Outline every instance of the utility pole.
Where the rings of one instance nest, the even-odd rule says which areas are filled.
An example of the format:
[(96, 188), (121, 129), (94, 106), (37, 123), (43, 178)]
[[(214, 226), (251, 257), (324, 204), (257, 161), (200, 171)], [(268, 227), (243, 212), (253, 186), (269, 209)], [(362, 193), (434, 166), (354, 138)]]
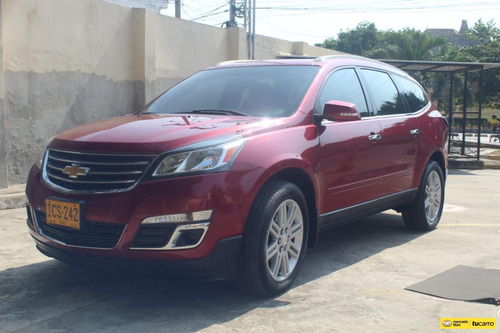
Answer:
[(256, 0), (253, 0), (252, 9), (252, 21), (253, 19), (252, 28), (252, 33), (251, 31), (252, 37), (252, 55), (251, 59), (254, 60), (255, 58), (255, 37), (256, 13)]
[(244, 25), (244, 29), (247, 30), (248, 24), (248, 0), (244, 0), (243, 7)]
[(175, 17), (177, 18), (181, 18), (181, 12), (182, 0), (175, 0)]
[(256, 5), (256, 0), (243, 0), (241, 5), (237, 9), (236, 4), (236, 0), (229, 0), (230, 8), (230, 14), (229, 21), (224, 22), (223, 26), (227, 28), (233, 27), (237, 27), (236, 17), (244, 19), (244, 27), (246, 31), (247, 35), (247, 41), (248, 59), (255, 59), (255, 27)]
[(247, 29), (247, 39), (248, 55), (248, 59), (255, 59), (255, 26), (256, 4), (256, 0), (245, 0), (245, 26)]
[(237, 27), (236, 18), (236, 9), (235, 0), (230, 0), (230, 11), (229, 9), (230, 16), (228, 24), (228, 28), (231, 27)]

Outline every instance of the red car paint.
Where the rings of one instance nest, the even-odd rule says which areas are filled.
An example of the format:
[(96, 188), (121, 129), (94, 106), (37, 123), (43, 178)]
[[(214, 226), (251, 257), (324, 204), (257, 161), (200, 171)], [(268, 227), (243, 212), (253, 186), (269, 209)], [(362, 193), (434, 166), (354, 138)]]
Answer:
[[(313, 66), (319, 68), (294, 112), (286, 117), (245, 116), (226, 114), (137, 114), (106, 120), (72, 129), (60, 134), (48, 144), (48, 149), (81, 153), (161, 155), (190, 145), (226, 137), (237, 136), (245, 141), (228, 171), (197, 173), (158, 178), (151, 177), (150, 170), (129, 190), (105, 193), (87, 193), (83, 191), (64, 191), (43, 180), (40, 165), (33, 165), (27, 183), (28, 210), (31, 215), (30, 232), (43, 252), (58, 258), (57, 253), (95, 257), (167, 262), (203, 259), (210, 255), (222, 240), (243, 235), (251, 207), (263, 185), (271, 179), (278, 178), (297, 183), (307, 198), (309, 205), (310, 222), (309, 245), (313, 245), (318, 233), (325, 228), (361, 215), (389, 208), (396, 208), (410, 197), (385, 202), (381, 199), (417, 189), (426, 165), (430, 159), (435, 159), (446, 170), (447, 125), (431, 102), (417, 112), (381, 116), (373, 115), (354, 121), (316, 121), (314, 115), (319, 93), (330, 74), (340, 68), (369, 68), (408, 77), (405, 73), (383, 64), (357, 57), (332, 57), (313, 60), (285, 60), (227, 63), (208, 70), (217, 71), (223, 68), (278, 66)], [(44, 214), (46, 198), (57, 198), (84, 203), (84, 220), (113, 224), (124, 224), (125, 228), (115, 247), (105, 249), (71, 245), (45, 235), (38, 224), (35, 214)], [(202, 242), (194, 248), (182, 249), (131, 249), (141, 221), (149, 217), (200, 211), (213, 210), (209, 228)], [(369, 103), (370, 97), (365, 83), (364, 88)], [(370, 139), (370, 135), (380, 135), (380, 139)], [(419, 130), (418, 134), (410, 134), (415, 129)], [(341, 213), (347, 209), (350, 216)], [(366, 205), (367, 209), (356, 210)]]

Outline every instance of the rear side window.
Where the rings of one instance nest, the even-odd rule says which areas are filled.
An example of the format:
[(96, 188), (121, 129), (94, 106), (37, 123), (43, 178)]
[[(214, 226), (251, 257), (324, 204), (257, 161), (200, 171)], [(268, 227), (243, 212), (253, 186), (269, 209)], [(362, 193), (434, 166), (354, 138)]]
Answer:
[(368, 109), (364, 93), (357, 75), (354, 69), (350, 68), (346, 68), (334, 72), (326, 81), (319, 96), (318, 103), (318, 107), (322, 112), (326, 103), (332, 100), (336, 100), (353, 103), (355, 104), (362, 117), (368, 116)]
[(362, 72), (369, 90), (370, 90), (374, 105), (375, 111), (375, 115), (389, 115), (406, 113), (404, 104), (393, 81), (387, 73), (373, 70), (363, 69)]
[(409, 106), (411, 113), (417, 112), (426, 106), (430, 102), (427, 96), (420, 86), (414, 82), (406, 78), (394, 75), (394, 79), (399, 87), (401, 93), (405, 99)]

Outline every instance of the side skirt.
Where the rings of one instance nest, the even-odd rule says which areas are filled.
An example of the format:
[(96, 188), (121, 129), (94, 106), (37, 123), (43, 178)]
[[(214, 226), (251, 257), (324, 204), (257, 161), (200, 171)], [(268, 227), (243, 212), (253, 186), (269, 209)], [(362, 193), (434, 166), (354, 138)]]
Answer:
[(318, 216), (319, 231), (323, 230), (333, 228), (359, 219), (371, 215), (384, 211), (388, 209), (392, 209), (409, 204), (414, 200), (418, 192), (418, 188), (408, 190), (356, 205), (330, 212), (322, 214)]

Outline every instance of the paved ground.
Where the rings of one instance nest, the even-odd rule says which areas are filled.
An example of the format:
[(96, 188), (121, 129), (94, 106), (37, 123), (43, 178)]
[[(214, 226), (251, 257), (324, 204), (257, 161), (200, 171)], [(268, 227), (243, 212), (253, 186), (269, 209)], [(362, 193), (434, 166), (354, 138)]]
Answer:
[(288, 293), (273, 299), (261, 299), (241, 292), (230, 283), (181, 284), (157, 279), (134, 278), (75, 268), (45, 257), (36, 250), (25, 225), (25, 211), (21, 209), (0, 210), (0, 332), (280, 332), (439, 332), (440, 317), (495, 317), (500, 325), (499, 307), (493, 305), (444, 300), (404, 290), (408, 286), (459, 265), (466, 265), (481, 268), (500, 269), (500, 193), (500, 170), (471, 171), (451, 170), (447, 186), (446, 211), (438, 229), (429, 233), (410, 232), (404, 228), (400, 216), (390, 211), (323, 235), (317, 247), (308, 253), (297, 282)]

